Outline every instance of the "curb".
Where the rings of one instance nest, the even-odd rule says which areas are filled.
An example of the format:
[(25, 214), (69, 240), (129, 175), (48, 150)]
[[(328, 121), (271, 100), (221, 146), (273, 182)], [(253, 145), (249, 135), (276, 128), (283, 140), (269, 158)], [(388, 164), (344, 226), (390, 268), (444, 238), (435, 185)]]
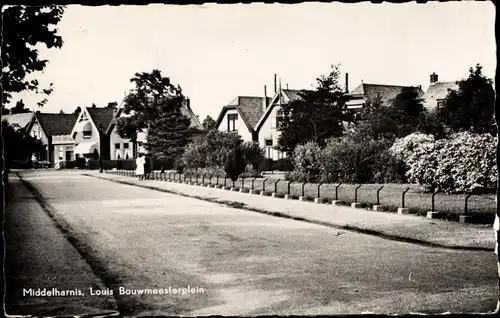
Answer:
[[(407, 237), (392, 235), (373, 230), (366, 229), (358, 227), (346, 225), (336, 225), (331, 223), (293, 216), (280, 212), (274, 212), (248, 207), (243, 205), (235, 208), (288, 219), (290, 219), (325, 226), (337, 229), (352, 231), (358, 233), (371, 235), (390, 240), (414, 244), (423, 246), (456, 250), (484, 251), (493, 252), (494, 248), (467, 246), (441, 244)], [(204, 201), (221, 204), (234, 208), (228, 201), (213, 199), (205, 197), (190, 195), (181, 192), (159, 188), (154, 186), (136, 184), (125, 180), (119, 180), (107, 178), (99, 175), (93, 175), (84, 173), (83, 175), (122, 184), (168, 193), (201, 200)]]

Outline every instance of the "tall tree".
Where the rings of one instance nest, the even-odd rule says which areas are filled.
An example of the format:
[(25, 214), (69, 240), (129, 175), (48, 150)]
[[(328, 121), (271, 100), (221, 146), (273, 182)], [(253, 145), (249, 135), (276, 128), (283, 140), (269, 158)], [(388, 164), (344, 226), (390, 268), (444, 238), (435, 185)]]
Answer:
[(143, 131), (147, 132), (147, 140), (146, 147), (150, 153), (159, 158), (172, 159), (176, 159), (188, 141), (189, 131), (190, 119), (182, 114), (181, 108), (185, 100), (180, 87), (173, 85), (168, 77), (162, 77), (160, 70), (154, 70), (150, 73), (136, 73), (134, 77), (130, 80), (136, 87), (125, 97), (123, 109), (124, 113), (131, 116), (120, 118), (118, 121), (117, 128), (118, 132), (122, 137), (136, 140), (137, 133)]
[(15, 114), (28, 113), (32, 111), (28, 108), (26, 108), (24, 103), (23, 100), (20, 100), (16, 102), (15, 106), (10, 109), (10, 112), (13, 114)]
[(207, 115), (205, 119), (203, 120), (202, 125), (205, 131), (206, 130), (211, 130), (215, 128), (216, 122), (211, 116)]
[(448, 127), (454, 132), (457, 132), (466, 130), (478, 133), (487, 133), (496, 134), (496, 128), (494, 117), (495, 91), (494, 93), (492, 80), (482, 74), (482, 66), (478, 63), (475, 68), (469, 68), (469, 77), (457, 82), (459, 89), (450, 91), (444, 102), (444, 106), (437, 110), (438, 118)]
[(282, 131), (278, 141), (278, 149), (288, 153), (292, 153), (296, 146), (311, 141), (324, 145), (327, 138), (342, 136), (344, 130), (342, 122), (347, 119), (344, 110), (346, 98), (345, 93), (339, 82), (340, 71), (338, 66), (332, 66), (332, 70), (329, 74), (320, 76), (317, 80), (317, 86), (315, 90), (305, 90), (300, 93), (300, 98), (282, 106), (281, 111), (282, 113), (278, 128)]
[[(48, 48), (61, 48), (63, 44), (62, 38), (58, 33), (56, 26), (61, 20), (64, 10), (62, 6), (51, 5), (49, 6), (11, 6), (2, 10), (3, 29), (10, 31), (2, 33), (2, 79), (4, 103), (9, 103), (12, 98), (12, 93), (18, 93), (27, 90), (48, 95), (52, 92), (53, 88), (52, 82), (48, 88), (40, 90), (39, 83), (36, 79), (27, 79), (32, 73), (41, 71), (46, 67), (48, 60), (40, 59), (38, 50), (36, 46), (43, 43)], [(39, 106), (43, 106), (47, 102), (46, 98), (38, 103)]]

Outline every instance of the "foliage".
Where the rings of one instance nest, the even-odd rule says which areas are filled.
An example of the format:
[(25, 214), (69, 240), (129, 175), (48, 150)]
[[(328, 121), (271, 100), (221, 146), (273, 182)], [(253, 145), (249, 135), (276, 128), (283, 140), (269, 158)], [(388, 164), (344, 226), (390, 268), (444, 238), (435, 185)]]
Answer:
[(181, 157), (181, 159), (185, 165), (187, 167), (191, 169), (196, 168), (215, 168), (222, 169), (224, 166), (226, 156), (229, 151), (242, 143), (241, 137), (237, 134), (232, 132), (224, 132), (216, 130), (211, 130), (204, 135), (201, 140), (192, 142), (187, 145), (184, 152)]
[(241, 149), (243, 153), (245, 160), (251, 165), (253, 169), (258, 169), (259, 165), (265, 157), (264, 156), (265, 153), (263, 148), (261, 148), (258, 142), (243, 142), (241, 145)]
[(32, 111), (28, 108), (26, 108), (24, 103), (23, 100), (20, 100), (16, 102), (15, 106), (9, 109), (6, 109), (4, 104), (1, 105), (2, 109), (1, 111), (2, 115), (9, 114), (15, 114), (28, 113)]
[(28, 134), (24, 134), (24, 130), (18, 128), (18, 126), (9, 124), (5, 119), (1, 123), (2, 138), (0, 138), (0, 143), (3, 153), (3, 159), (2, 161), (3, 165), (2, 169), (4, 177), (6, 178), (11, 168), (13, 160), (30, 160), (31, 154), (43, 150), (43, 147), (40, 141), (32, 137)]
[(494, 120), (494, 112), (495, 94), (492, 83), (492, 80), (486, 77), (482, 73), (482, 66), (477, 64), (475, 68), (469, 68), (469, 77), (456, 83), (460, 86), (457, 91), (451, 90), (444, 102), (444, 106), (438, 109), (438, 116), (440, 120), (454, 132), (469, 131), (481, 134), (486, 133), (495, 134), (496, 128)]
[(262, 172), (263, 171), (269, 171), (273, 170), (273, 160), (269, 158), (264, 158), (259, 164), (257, 170)]
[(321, 161), (321, 154), (322, 150), (318, 144), (312, 141), (310, 141), (304, 144), (296, 146), (296, 147), (293, 153), (295, 171), (299, 173), (304, 176), (304, 181), (309, 182), (315, 181), (319, 179), (321, 175), (323, 169)]
[(202, 125), (204, 130), (210, 130), (215, 129), (216, 122), (211, 116), (207, 115), (207, 117), (203, 120)]
[(297, 145), (312, 141), (320, 145), (324, 145), (326, 140), (331, 137), (337, 137), (343, 135), (343, 128), (342, 121), (347, 118), (343, 111), (346, 99), (344, 90), (339, 83), (340, 72), (338, 66), (332, 66), (332, 71), (327, 75), (320, 76), (317, 80), (317, 88), (313, 91), (301, 91), (299, 99), (294, 100), (287, 104), (282, 105), (280, 111), (282, 111), (282, 118), (279, 123), (278, 127), (282, 132), (278, 141), (278, 149), (287, 153), (291, 154)]
[(241, 146), (236, 146), (228, 153), (226, 159), (224, 167), (225, 171), (229, 177), (233, 182), (237, 180), (240, 175), (244, 172), (247, 164)]
[(373, 140), (358, 132), (351, 132), (341, 139), (330, 139), (326, 147), (322, 150), (320, 159), (324, 173), (326, 173), (329, 181), (352, 183), (376, 183), (401, 182), (404, 175), (397, 159), (388, 150), (391, 144), (389, 140), (385, 139)]
[(278, 159), (275, 164), (275, 170), (282, 171), (293, 171), (294, 167), (293, 164), (293, 160), (290, 158), (280, 158), (282, 159)]
[(137, 73), (130, 81), (136, 86), (126, 97), (124, 101), (124, 113), (131, 116), (119, 118), (117, 125), (118, 134), (123, 138), (128, 138), (135, 141), (138, 132), (143, 131), (147, 132), (147, 138), (146, 149), (153, 155), (158, 158), (175, 160), (182, 152), (183, 147), (188, 143), (190, 119), (182, 114), (181, 108), (185, 100), (180, 87), (173, 85), (168, 77), (162, 77), (160, 70), (154, 70), (150, 73)]
[(372, 139), (391, 139), (400, 138), (417, 131), (431, 128), (426, 126), (428, 121), (427, 114), (417, 90), (412, 87), (403, 87), (401, 91), (390, 103), (390, 105), (384, 106), (380, 96), (368, 101), (358, 115), (356, 126), (356, 130), (361, 131)]
[[(26, 90), (49, 95), (53, 90), (51, 82), (50, 87), (39, 92), (39, 84), (36, 79), (28, 80), (27, 77), (35, 72), (43, 71), (46, 66), (48, 61), (39, 58), (39, 52), (36, 46), (43, 43), (47, 48), (61, 48), (63, 44), (63, 40), (58, 33), (57, 25), (60, 21), (64, 11), (64, 7), (53, 5), (47, 6), (11, 6), (6, 8), (2, 8), (2, 15), (3, 29), (10, 32), (3, 32), (2, 39), (2, 83), (4, 104), (8, 104), (12, 98), (12, 93), (18, 93)], [(42, 107), (47, 101), (47, 98), (37, 104)]]
[(489, 134), (477, 134), (468, 132), (454, 133), (448, 138), (434, 141), (433, 137), (420, 134), (415, 136), (410, 135), (403, 140), (397, 140), (391, 149), (399, 158), (404, 160), (409, 169), (407, 173), (410, 182), (422, 184), (429, 190), (437, 190), (449, 193), (467, 193), (495, 188), (497, 180), (496, 151), (496, 139)]

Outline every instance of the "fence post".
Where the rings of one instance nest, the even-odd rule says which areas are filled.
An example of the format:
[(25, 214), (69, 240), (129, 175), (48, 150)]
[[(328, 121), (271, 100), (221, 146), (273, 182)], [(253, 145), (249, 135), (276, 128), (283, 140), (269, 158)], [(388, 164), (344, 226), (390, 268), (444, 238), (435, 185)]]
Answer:
[(251, 186), (251, 190), (254, 190), (254, 181), (255, 181), (257, 177), (254, 177), (252, 180)]
[(402, 208), (405, 208), (405, 196), (406, 192), (410, 190), (410, 187), (408, 187), (402, 194)]
[(217, 176), (216, 179), (216, 184), (218, 187), (219, 183), (219, 180), (220, 176)]
[(228, 177), (224, 177), (224, 187), (226, 187), (226, 186), (227, 182), (226, 184), (227, 178)]
[(436, 190), (432, 195), (431, 208), (431, 212), (434, 212), (435, 208), (435, 195), (440, 191)]
[(336, 186), (335, 191), (335, 200), (338, 201), (338, 188), (343, 184), (341, 183), (340, 183)]
[(301, 196), (304, 197), (305, 191), (304, 186), (305, 188), (305, 184), (308, 182), (303, 182), (302, 185), (302, 189)]
[(363, 185), (361, 183), (359, 186), (355, 188), (355, 198), (354, 202), (356, 203), (358, 202), (357, 198), (358, 194), (357, 196), (358, 193), (358, 189)]
[(241, 189), (245, 188), (244, 187), (244, 183), (245, 177), (242, 177), (241, 182)]
[(262, 191), (265, 192), (265, 182), (269, 179), (267, 178), (266, 177), (263, 181), (263, 187)]
[(290, 195), (290, 186), (292, 182), (293, 181), (288, 181), (287, 190), (288, 191), (288, 195)]
[(325, 182), (321, 182), (318, 184), (317, 191), (317, 198), (320, 198), (320, 189), (321, 185)]
[(277, 193), (277, 186), (280, 180), (279, 178), (275, 183), (274, 193)]
[(202, 174), (202, 185), (206, 184), (205, 183), (205, 174)]
[(468, 200), (471, 195), (472, 197), (472, 194), (468, 194), (465, 199), (464, 211), (464, 215), (467, 215), (468, 211)]
[(380, 191), (385, 187), (384, 186), (380, 187), (377, 191), (377, 205), (380, 205), (380, 199), (379, 195)]

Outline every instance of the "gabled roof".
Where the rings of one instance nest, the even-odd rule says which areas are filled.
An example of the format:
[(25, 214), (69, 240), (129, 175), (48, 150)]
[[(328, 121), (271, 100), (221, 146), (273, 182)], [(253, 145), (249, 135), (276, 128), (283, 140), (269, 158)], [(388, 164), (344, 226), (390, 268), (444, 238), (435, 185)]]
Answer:
[(300, 93), (307, 90), (285, 89), (280, 89), (274, 96), (271, 100), (270, 104), (257, 123), (254, 127), (255, 131), (258, 131), (269, 115), (272, 109), (279, 104), (280, 97), (283, 103), (288, 103), (297, 100), (302, 99)]
[[(88, 112), (92, 120), (99, 131), (101, 133), (106, 133), (107, 128), (108, 128), (110, 123), (114, 117), (115, 111), (116, 110), (110, 107), (85, 107)], [(101, 127), (101, 129), (98, 128)]]
[[(253, 131), (255, 126), (264, 112), (263, 101), (264, 103), (264, 97), (248, 96), (238, 96), (231, 101), (228, 105), (224, 106), (219, 115), (216, 121), (216, 126), (219, 126), (225, 114), (228, 109), (236, 109), (238, 113), (249, 130), (249, 131)], [(267, 106), (271, 102), (271, 98), (267, 96)]]
[[(379, 95), (380, 95), (383, 104), (389, 103), (400, 93), (402, 89), (409, 86), (390, 85), (376, 84), (372, 84), (362, 83), (352, 91), (348, 93), (348, 96), (356, 99), (373, 100)], [(413, 87), (418, 93), (418, 97), (423, 98), (424, 92), (418, 87)]]
[[(180, 109), (182, 114), (187, 117), (191, 120), (189, 128), (192, 129), (199, 130), (203, 130), (203, 125), (201, 124), (199, 119), (194, 113), (190, 107), (187, 101), (184, 101), (184, 102)], [(122, 116), (132, 116), (129, 114), (124, 114), (123, 112), (123, 108), (118, 108), (114, 113), (112, 118), (107, 127), (106, 132), (107, 134), (111, 133), (112, 130), (116, 124), (118, 118)]]
[(17, 126), (16, 129), (23, 129), (27, 127), (31, 122), (34, 116), (34, 112), (30, 112), (28, 113), (24, 113), (8, 115), (2, 115), (2, 121), (7, 121), (10, 125)]
[(78, 114), (42, 113), (37, 113), (36, 115), (39, 122), (43, 130), (47, 136), (62, 135), (70, 135), (73, 128), (78, 117)]
[(423, 97), (425, 100), (424, 104), (426, 104), (430, 101), (434, 100), (438, 100), (445, 99), (448, 94), (449, 89), (450, 90), (458, 90), (459, 86), (456, 82), (438, 82), (431, 84), (425, 93)]

